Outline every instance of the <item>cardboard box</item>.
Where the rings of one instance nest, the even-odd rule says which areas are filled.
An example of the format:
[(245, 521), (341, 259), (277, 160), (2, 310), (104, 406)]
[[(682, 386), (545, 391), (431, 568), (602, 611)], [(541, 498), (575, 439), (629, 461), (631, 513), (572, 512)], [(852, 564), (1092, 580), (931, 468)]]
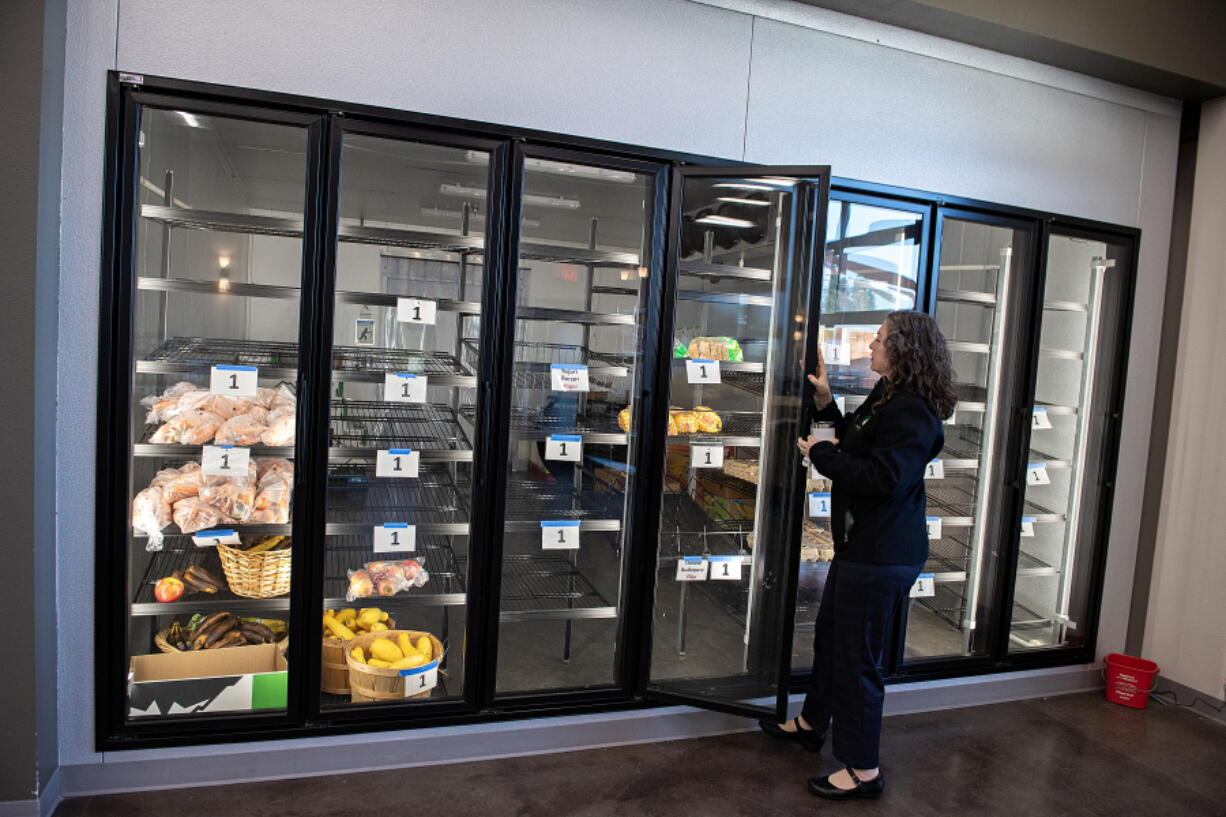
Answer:
[(228, 712), (286, 708), (287, 702), (287, 665), (278, 645), (263, 644), (210, 650), (134, 656), (129, 684), (129, 717), (208, 712)]

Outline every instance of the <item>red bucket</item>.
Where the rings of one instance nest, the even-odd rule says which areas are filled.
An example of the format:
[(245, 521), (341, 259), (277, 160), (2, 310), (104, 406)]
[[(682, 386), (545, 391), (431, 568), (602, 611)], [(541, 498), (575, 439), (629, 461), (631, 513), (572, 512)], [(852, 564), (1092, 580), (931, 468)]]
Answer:
[(1149, 693), (1153, 687), (1153, 681), (1159, 670), (1159, 666), (1154, 662), (1131, 656), (1113, 653), (1105, 657), (1106, 696), (1109, 701), (1126, 706), (1140, 709), (1145, 708)]

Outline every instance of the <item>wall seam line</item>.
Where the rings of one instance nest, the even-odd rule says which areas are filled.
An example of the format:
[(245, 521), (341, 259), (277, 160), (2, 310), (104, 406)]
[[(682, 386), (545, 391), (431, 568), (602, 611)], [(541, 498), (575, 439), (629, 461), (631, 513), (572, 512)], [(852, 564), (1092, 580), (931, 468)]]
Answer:
[(750, 99), (752, 84), (753, 56), (757, 16), (751, 15), (751, 30), (747, 70), (745, 106), (745, 110), (743, 122), (743, 133), (741, 162), (746, 161), (750, 106)]

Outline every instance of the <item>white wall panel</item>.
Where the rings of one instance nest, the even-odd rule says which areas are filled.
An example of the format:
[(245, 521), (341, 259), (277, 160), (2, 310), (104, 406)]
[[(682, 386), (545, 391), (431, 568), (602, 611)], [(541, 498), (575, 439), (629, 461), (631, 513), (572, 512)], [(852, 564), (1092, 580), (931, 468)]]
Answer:
[(349, 3), (320, 0), (259, 2), (220, 0), (204, 3), (181, 0), (124, 0), (119, 32), (118, 64), (121, 70), (286, 92), (548, 130), (711, 155), (741, 155), (751, 18), (687, 2), (646, 0), (546, 0)]
[(745, 158), (756, 163), (831, 163), (835, 175), (1036, 208), (1135, 226), (1146, 118), (1140, 110), (929, 57), (921, 56), (780, 22), (758, 19), (755, 29)]

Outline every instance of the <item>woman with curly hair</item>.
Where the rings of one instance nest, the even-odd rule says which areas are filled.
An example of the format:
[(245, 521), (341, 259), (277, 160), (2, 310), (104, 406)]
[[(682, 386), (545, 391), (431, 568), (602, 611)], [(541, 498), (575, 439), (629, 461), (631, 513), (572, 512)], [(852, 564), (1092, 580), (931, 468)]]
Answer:
[(831, 725), (834, 757), (847, 767), (830, 775), (809, 778), (809, 791), (826, 799), (860, 799), (880, 797), (884, 783), (878, 760), (884, 689), (880, 668), (888, 625), (895, 617), (928, 558), (924, 470), (944, 446), (943, 420), (951, 416), (957, 401), (945, 340), (931, 316), (913, 311), (891, 312), (870, 345), (870, 368), (881, 376), (872, 392), (856, 410), (845, 417), (834, 404), (823, 360), (808, 378), (815, 389), (816, 419), (834, 421), (836, 439), (820, 442), (812, 435), (797, 444), (818, 471), (832, 480), (831, 523), (835, 554), (827, 576), (816, 622), (812, 676), (801, 714), (781, 725), (766, 719), (759, 724), (768, 735), (819, 752)]

